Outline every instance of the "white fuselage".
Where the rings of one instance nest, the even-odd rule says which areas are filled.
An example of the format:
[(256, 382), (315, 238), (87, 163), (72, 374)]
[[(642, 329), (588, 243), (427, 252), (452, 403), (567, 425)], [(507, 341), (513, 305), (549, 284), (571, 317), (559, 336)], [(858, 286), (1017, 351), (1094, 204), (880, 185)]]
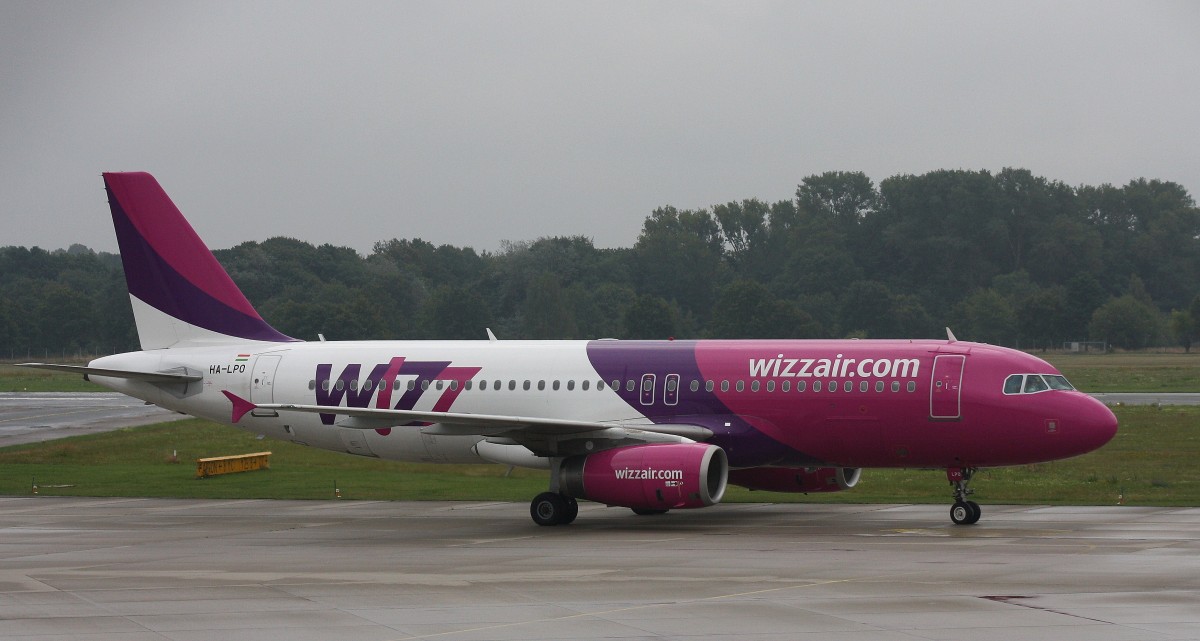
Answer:
[[(270, 344), (262, 343), (154, 350), (114, 355), (93, 361), (90, 366), (141, 371), (185, 371), (204, 375), (202, 382), (167, 387), (135, 380), (91, 376), (91, 381), (178, 412), (231, 424), (231, 407), (224, 390), (258, 403), (320, 404), (319, 392), (341, 405), (393, 409), (406, 397), (410, 402), (403, 409), (599, 421), (639, 420), (643, 418), (608, 387), (612, 381), (601, 382), (587, 358), (586, 341), (367, 341)], [(434, 434), (419, 424), (377, 430), (338, 426), (345, 418), (297, 413), (251, 412), (234, 425), (256, 434), (330, 450), (400, 461), (485, 463), (472, 448), (483, 436)], [(398, 358), (420, 370), (420, 363), (447, 363), (461, 374), (479, 368), (468, 378), (470, 385), (444, 378), (427, 380), (401, 369), (392, 381), (390, 393), (379, 381), (378, 368)], [(443, 406), (454, 395), (452, 406)]]

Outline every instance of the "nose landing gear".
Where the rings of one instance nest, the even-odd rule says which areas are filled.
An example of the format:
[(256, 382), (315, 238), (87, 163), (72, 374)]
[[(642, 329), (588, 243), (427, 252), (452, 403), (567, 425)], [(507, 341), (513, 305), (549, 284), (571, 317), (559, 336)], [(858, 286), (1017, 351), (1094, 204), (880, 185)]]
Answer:
[(947, 468), (947, 478), (954, 487), (954, 497), (955, 501), (950, 511), (951, 521), (957, 525), (971, 525), (977, 523), (981, 517), (982, 510), (978, 503), (966, 498), (974, 492), (969, 488), (969, 484), (977, 468), (969, 467), (965, 468)]

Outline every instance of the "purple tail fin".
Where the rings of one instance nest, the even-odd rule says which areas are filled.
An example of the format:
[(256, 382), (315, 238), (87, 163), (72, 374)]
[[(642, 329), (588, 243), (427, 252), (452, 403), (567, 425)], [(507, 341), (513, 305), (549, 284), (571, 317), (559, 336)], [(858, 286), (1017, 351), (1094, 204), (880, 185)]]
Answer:
[(175, 206), (152, 175), (137, 173), (103, 173), (142, 349), (157, 349), (180, 345), (216, 344), (249, 341), (283, 342), (296, 340), (279, 333), (262, 319)]

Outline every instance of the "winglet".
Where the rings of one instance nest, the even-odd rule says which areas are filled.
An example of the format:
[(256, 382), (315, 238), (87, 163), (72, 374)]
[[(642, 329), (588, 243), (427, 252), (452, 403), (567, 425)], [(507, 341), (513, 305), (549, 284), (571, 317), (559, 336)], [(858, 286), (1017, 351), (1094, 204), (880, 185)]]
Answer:
[(226, 390), (221, 391), (232, 403), (232, 423), (237, 423), (243, 418), (245, 414), (254, 410), (257, 406), (253, 403), (238, 396)]

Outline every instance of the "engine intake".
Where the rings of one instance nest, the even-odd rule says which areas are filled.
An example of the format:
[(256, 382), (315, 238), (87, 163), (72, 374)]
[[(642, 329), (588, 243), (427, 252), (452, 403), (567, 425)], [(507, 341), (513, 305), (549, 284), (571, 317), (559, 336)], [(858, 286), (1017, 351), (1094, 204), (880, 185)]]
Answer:
[(741, 469), (730, 471), (728, 475), (728, 482), (753, 490), (796, 493), (835, 492), (853, 488), (861, 478), (861, 468), (764, 468)]
[(616, 448), (582, 456), (570, 457), (563, 462), (560, 473), (560, 489), (568, 495), (606, 504), (641, 509), (661, 509), (696, 508), (714, 505), (723, 498), (729, 471), (727, 457), (722, 449), (711, 444), (687, 443), (683, 444), (650, 444)]

